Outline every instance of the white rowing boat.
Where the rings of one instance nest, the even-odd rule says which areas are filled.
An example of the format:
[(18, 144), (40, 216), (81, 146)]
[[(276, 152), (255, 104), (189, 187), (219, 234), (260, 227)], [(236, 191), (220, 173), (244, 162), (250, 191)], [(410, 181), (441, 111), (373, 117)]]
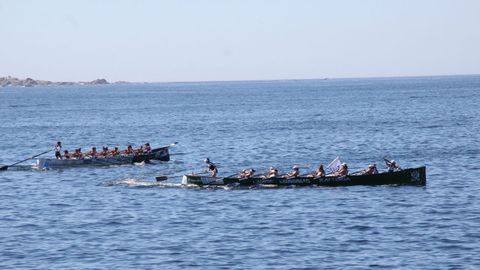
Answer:
[(37, 158), (35, 167), (39, 169), (56, 169), (72, 167), (85, 166), (105, 166), (118, 165), (131, 164), (139, 162), (148, 162), (151, 160), (168, 161), (170, 160), (169, 147), (171, 146), (167, 146), (154, 149), (148, 153), (131, 155), (122, 155), (102, 157), (88, 157), (77, 159), (72, 158), (68, 159), (42, 158)]

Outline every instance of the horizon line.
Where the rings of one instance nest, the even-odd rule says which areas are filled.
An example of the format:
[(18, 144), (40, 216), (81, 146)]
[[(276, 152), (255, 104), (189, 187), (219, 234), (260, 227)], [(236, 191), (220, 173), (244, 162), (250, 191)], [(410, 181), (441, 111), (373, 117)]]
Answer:
[[(256, 82), (279, 81), (296, 81), (319, 80), (343, 80), (366, 79), (386, 79), (403, 78), (407, 78), (448, 77), (476, 76), (480, 76), (480, 73), (462, 73), (458, 74), (446, 74), (424, 75), (403, 75), (369, 76), (347, 77), (334, 77), (312, 78), (305, 78), (263, 79), (249, 79), (215, 80), (199, 80), (171, 81), (133, 81), (121, 80), (111, 81), (106, 79), (108, 82), (108, 84), (123, 84), (121, 83), (129, 84), (152, 84), (175, 83), (205, 83), (228, 82)], [(29, 77), (22, 78), (10, 75), (5, 76), (1, 76), (5, 78), (10, 77), (17, 78), (23, 80), (30, 78), (34, 80), (46, 81), (50, 81), (54, 83), (60, 82), (77, 83), (91, 82), (83, 80), (77, 81), (65, 81), (63, 80), (57, 81), (46, 79), (36, 79)], [(105, 79), (105, 77), (99, 77), (91, 81), (99, 79)]]
[[(300, 78), (278, 79), (251, 79), (229, 80), (217, 80), (185, 81), (162, 81), (140, 82), (131, 82), (127, 81), (127, 83), (150, 84), (173, 83), (203, 83), (226, 82), (253, 82), (282, 81), (295, 81), (318, 80), (342, 80), (365, 79), (384, 79), (403, 78), (442, 77), (451, 77), (476, 76), (480, 76), (480, 73), (469, 73), (467, 74), (452, 74), (430, 75), (410, 75), (388, 76), (383, 76), (373, 77), (369, 76), (351, 77), (334, 77), (312, 78)], [(123, 82), (122, 80), (117, 82)]]

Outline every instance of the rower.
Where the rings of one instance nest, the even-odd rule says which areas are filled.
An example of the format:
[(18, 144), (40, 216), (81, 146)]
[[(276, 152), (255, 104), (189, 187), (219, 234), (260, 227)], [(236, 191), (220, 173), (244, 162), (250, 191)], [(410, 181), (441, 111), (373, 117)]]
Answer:
[(108, 156), (108, 147), (102, 147), (102, 152), (101, 150), (100, 155), (104, 157)]
[(111, 156), (116, 156), (120, 154), (118, 147), (113, 147), (115, 148), (111, 151), (110, 155), (111, 153)]
[(377, 164), (372, 164), (373, 166), (373, 174), (378, 174), (379, 173), (377, 168), (376, 165)]
[(208, 168), (208, 170), (211, 174), (212, 177), (216, 177), (216, 176), (218, 172), (218, 170), (215, 164), (211, 162), (210, 162), (209, 158), (207, 158), (203, 161), (207, 164)]
[(292, 171), (286, 174), (288, 175), (285, 176), (290, 177), (298, 177), (300, 174), (299, 167), (296, 165), (292, 167)]
[(252, 177), (254, 175), (255, 171), (254, 169), (248, 169), (250, 170), (245, 169), (244, 171), (243, 169), (243, 177), (241, 173), (241, 177), (246, 178)]
[(66, 159), (70, 159), (71, 155), (71, 153), (70, 155), (68, 150), (64, 150), (64, 155), (62, 156)]
[(55, 158), (58, 159), (62, 159), (61, 150), (62, 150), (62, 146), (60, 141), (54, 146)]
[(270, 178), (278, 176), (278, 171), (275, 167), (271, 167), (270, 166), (269, 171), (267, 175), (267, 178)]
[(323, 164), (320, 164), (318, 168), (313, 172), (311, 172), (311, 173), (306, 176), (308, 177), (323, 177), (325, 176), (325, 172), (324, 169)]
[(81, 148), (77, 148), (79, 149), (75, 149), (75, 151), (72, 155), (72, 157), (78, 159), (82, 158), (83, 154), (81, 152)]
[(87, 156), (87, 155), (92, 157), (93, 158), (97, 157), (98, 153), (97, 152), (96, 147), (92, 147), (90, 152), (88, 152), (84, 155)]
[(78, 153), (78, 149), (75, 149), (73, 155), (72, 153), (72, 157), (76, 159), (79, 158)]
[(323, 164), (320, 164), (316, 171), (315, 172), (315, 176), (318, 177), (323, 177), (325, 176), (325, 172), (324, 169)]
[(129, 155), (133, 154), (134, 152), (132, 145), (128, 145), (126, 150), (123, 151), (124, 154)]
[(340, 169), (332, 174), (334, 175), (332, 176), (344, 176), (348, 174), (348, 167), (346, 163), (342, 163)]
[(149, 143), (146, 143), (144, 147), (144, 151), (147, 153), (151, 152), (151, 148)]
[(370, 164), (367, 169), (366, 169), (362, 171), (362, 175), (370, 175), (377, 174), (378, 172), (377, 167), (376, 169), (376, 164)]
[(403, 170), (400, 168), (402, 167), (400, 167), (396, 164), (395, 160), (389, 160), (385, 159), (386, 164), (388, 168), (388, 172), (395, 172)]

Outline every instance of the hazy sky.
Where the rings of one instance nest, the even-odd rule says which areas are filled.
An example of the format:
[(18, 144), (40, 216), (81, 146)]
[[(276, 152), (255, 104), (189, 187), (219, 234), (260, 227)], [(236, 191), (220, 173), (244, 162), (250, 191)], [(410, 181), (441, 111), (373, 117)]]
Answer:
[(255, 0), (183, 1), (179, 0), (165, 1), (64, 1), (44, 0), (40, 1), (0, 0), (0, 76), (29, 77), (52, 80), (92, 80), (96, 78), (105, 78), (110, 81), (124, 80), (133, 81), (185, 81), (319, 78), (465, 74), (480, 74), (480, 0), (459, 0), (443, 1), (439, 0), (341, 1), (269, 1)]

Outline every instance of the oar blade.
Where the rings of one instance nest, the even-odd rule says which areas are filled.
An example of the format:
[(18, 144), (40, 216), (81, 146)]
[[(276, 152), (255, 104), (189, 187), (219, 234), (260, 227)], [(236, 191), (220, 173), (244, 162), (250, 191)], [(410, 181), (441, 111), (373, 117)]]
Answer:
[(3, 165), (5, 166), (0, 167), (0, 171), (2, 171), (7, 170), (9, 166), (7, 165)]
[(160, 182), (165, 181), (169, 178), (166, 176), (156, 176), (155, 178), (157, 182)]

